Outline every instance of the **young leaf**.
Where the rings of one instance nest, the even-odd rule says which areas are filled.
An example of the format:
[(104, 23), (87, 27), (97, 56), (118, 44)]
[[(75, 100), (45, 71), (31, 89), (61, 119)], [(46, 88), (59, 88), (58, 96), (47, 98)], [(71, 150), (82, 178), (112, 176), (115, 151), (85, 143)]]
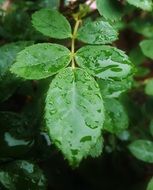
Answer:
[(33, 25), (36, 29), (37, 30), (43, 34), (50, 37), (59, 39), (63, 39), (71, 37), (71, 27), (69, 23), (65, 17), (57, 11), (56, 10), (48, 9), (42, 9), (36, 12), (32, 15), (32, 23)]
[(127, 90), (131, 88), (132, 84), (132, 80), (131, 77), (129, 77), (120, 81), (110, 81), (99, 79), (97, 81), (101, 90), (101, 93), (103, 97), (108, 98), (116, 98), (120, 96), (120, 94)]
[(152, 11), (152, 7), (153, 5), (152, 0), (127, 0), (128, 3), (137, 7), (146, 11)]
[(145, 162), (152, 163), (153, 163), (153, 142), (146, 140), (136, 140), (132, 142), (128, 147), (131, 152), (136, 158), (141, 160)]
[(151, 58), (149, 59), (153, 59), (153, 40), (144, 40), (140, 42), (140, 46), (142, 51), (145, 56)]
[(153, 79), (151, 79), (147, 80), (147, 82), (145, 88), (145, 93), (148, 95), (153, 96)]
[(105, 116), (106, 116), (104, 124), (104, 129), (112, 133), (117, 134), (118, 134), (128, 128), (128, 123), (129, 125), (128, 118), (127, 113), (126, 113), (124, 108), (122, 104), (118, 101), (115, 99), (105, 99), (104, 103), (105, 109)]
[(108, 44), (116, 40), (117, 40), (118, 33), (114, 29), (108, 22), (102, 21), (97, 21), (93, 22), (89, 22), (80, 28), (77, 35), (77, 38), (82, 41), (89, 44)]
[(76, 54), (76, 61), (79, 66), (86, 69), (89, 73), (97, 77), (102, 79), (113, 80), (120, 80), (132, 74), (132, 70), (133, 70), (131, 63), (127, 55), (122, 51), (116, 48), (109, 46), (104, 45), (102, 46), (86, 46), (78, 50)]
[(72, 70), (71, 68), (66, 68), (60, 72), (52, 82), (49, 89), (46, 100), (46, 111), (45, 115), (48, 132), (52, 140), (56, 145), (62, 152), (71, 165), (77, 166), (81, 160), (91, 154), (91, 149), (96, 146), (96, 144), (101, 135), (101, 130), (103, 125), (104, 119), (104, 112), (103, 103), (98, 86), (95, 80), (87, 73), (83, 70), (79, 69)]
[(96, 0), (97, 6), (97, 8), (100, 14), (106, 19), (113, 21), (121, 19), (123, 13), (122, 10), (121, 4), (115, 0)]
[(4, 76), (5, 76), (6, 73), (8, 73), (10, 67), (13, 63), (14, 62), (18, 52), (19, 52), (25, 48), (25, 47), (33, 44), (33, 42), (29, 41), (30, 42), (26, 41), (22, 41), (24, 42), (19, 42), (7, 44), (1, 47), (0, 48), (0, 58), (1, 56), (0, 63), (0, 78)]
[(41, 169), (36, 165), (31, 162), (23, 160), (17, 160), (19, 161), (15, 161), (8, 164), (4, 167), (1, 167), (0, 172), (0, 183), (3, 187), (4, 188), (8, 190), (18, 190), (20, 189), (25, 190), (29, 189), (30, 190), (46, 190), (46, 179)]
[(61, 45), (55, 44), (45, 43), (41, 43), (43, 44), (37, 44), (26, 48), (18, 54), (17, 59), (17, 60), (13, 65), (11, 68), (11, 72), (14, 73), (19, 76), (28, 79), (39, 79), (46, 78), (53, 75), (59, 71), (61, 69), (67, 66), (69, 63), (71, 59), (70, 55), (70, 51), (65, 47)]
[(149, 182), (148, 187), (147, 185), (147, 190), (153, 190), (153, 177)]

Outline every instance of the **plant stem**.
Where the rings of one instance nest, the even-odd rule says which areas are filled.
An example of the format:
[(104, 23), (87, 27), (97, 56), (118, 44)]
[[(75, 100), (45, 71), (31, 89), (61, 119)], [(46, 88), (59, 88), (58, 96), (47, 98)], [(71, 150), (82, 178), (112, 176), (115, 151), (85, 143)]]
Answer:
[(77, 19), (75, 24), (73, 33), (72, 38), (71, 48), (72, 58), (72, 66), (73, 70), (75, 67), (75, 61), (74, 57), (75, 51), (75, 41), (77, 33), (79, 26), (81, 20)]

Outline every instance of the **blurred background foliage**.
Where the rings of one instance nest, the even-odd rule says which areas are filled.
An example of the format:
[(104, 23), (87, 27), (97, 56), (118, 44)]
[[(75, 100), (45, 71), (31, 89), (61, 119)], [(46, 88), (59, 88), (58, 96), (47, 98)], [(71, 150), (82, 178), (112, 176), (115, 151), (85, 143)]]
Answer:
[[(58, 190), (70, 189), (77, 190), (91, 190), (95, 189), (114, 190), (145, 190), (149, 181), (153, 175), (153, 161), (151, 163), (137, 155), (137, 151), (133, 153), (132, 143), (139, 139), (153, 142), (153, 42), (153, 13), (142, 10), (123, 1), (118, 1), (123, 8), (122, 13), (123, 19), (111, 23), (119, 33), (119, 39), (113, 44), (126, 52), (135, 66), (135, 72), (134, 79), (125, 80), (121, 81), (123, 89), (121, 87), (120, 82), (116, 82), (115, 86), (104, 82), (99, 84), (102, 90), (102, 94), (106, 100), (106, 129), (103, 134), (105, 140), (103, 153), (99, 158), (93, 159), (89, 158), (81, 163), (80, 167), (74, 170), (70, 168), (58, 150), (52, 145), (46, 132), (43, 128), (44, 124), (43, 116), (44, 98), (50, 82), (52, 78), (36, 81), (25, 81), (13, 75), (9, 71), (9, 67), (13, 63), (18, 52), (28, 45), (38, 42), (55, 42), (55, 40), (47, 38), (38, 32), (32, 27), (31, 20), (31, 14), (42, 8), (46, 7), (60, 10), (69, 20), (73, 26), (74, 22), (71, 14), (77, 12), (80, 4), (86, 3), (86, 0), (80, 0), (73, 2), (54, 0), (9, 0), (11, 1), (0, 0), (0, 100), (0, 189), (18, 190), (22, 189), (29, 190), (41, 189)], [(141, 141), (137, 146), (142, 155), (146, 153), (153, 160), (153, 148), (152, 144), (143, 148), (146, 144)], [(84, 22), (89, 22), (92, 20), (99, 19), (99, 14), (97, 10), (93, 9), (84, 17)], [(69, 47), (71, 42), (62, 39), (61, 43)], [(149, 182), (148, 190), (153, 189), (152, 181)], [(106, 11), (106, 17), (110, 17)], [(78, 43), (78, 48), (82, 45)], [(118, 94), (113, 94), (114, 90)], [(128, 90), (121, 94), (126, 89)]]

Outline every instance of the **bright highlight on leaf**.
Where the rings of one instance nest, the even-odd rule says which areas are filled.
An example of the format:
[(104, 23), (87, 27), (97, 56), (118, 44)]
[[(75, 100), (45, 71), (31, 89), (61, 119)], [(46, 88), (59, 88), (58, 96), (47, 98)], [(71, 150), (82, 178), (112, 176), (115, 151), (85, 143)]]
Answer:
[(120, 80), (132, 74), (132, 65), (127, 55), (122, 51), (116, 48), (109, 46), (90, 46), (92, 45), (83, 47), (77, 51), (76, 56), (76, 61), (79, 66), (86, 69), (89, 73), (97, 77), (102, 79), (113, 80)]
[(70, 51), (65, 47), (61, 45), (48, 43), (44, 43), (40, 44), (36, 44), (26, 48), (18, 54), (16, 63), (11, 67), (11, 72), (14, 73), (19, 76), (28, 79), (39, 79), (46, 78), (55, 74), (61, 69), (65, 67), (69, 64), (71, 59), (70, 55)]
[(153, 163), (153, 142), (146, 140), (137, 140), (133, 141), (129, 146), (129, 149), (134, 156), (138, 159), (144, 161), (144, 162)]
[(69, 23), (65, 17), (57, 11), (56, 10), (48, 9), (42, 9), (39, 11), (35, 12), (32, 16), (32, 23), (33, 25), (36, 29), (37, 30), (43, 34), (52, 38), (63, 39), (71, 37), (71, 27)]
[(132, 84), (132, 77), (127, 77), (129, 78), (126, 78), (120, 81), (110, 81), (106, 80), (98, 79), (98, 81), (97, 81), (101, 90), (102, 97), (109, 98), (116, 98), (120, 96), (124, 91), (126, 91), (131, 88)]
[(117, 40), (118, 33), (116, 31), (108, 22), (102, 21), (97, 21), (93, 22), (89, 22), (81, 27), (78, 32), (77, 38), (82, 41), (89, 44), (109, 44), (116, 40)]
[[(94, 79), (85, 71), (79, 68), (74, 70), (71, 68), (66, 68), (59, 73), (52, 82), (49, 89), (46, 100), (45, 116), (46, 120), (47, 129), (50, 136), (55, 145), (61, 150), (64, 155), (66, 159), (68, 159), (71, 165), (77, 166), (83, 158), (88, 156), (92, 154), (92, 151), (101, 135), (101, 130), (103, 125), (104, 119), (104, 110), (103, 103), (98, 85)], [(98, 149), (98, 153), (102, 151)]]
[(128, 3), (137, 7), (146, 11), (152, 11), (152, 9), (153, 5), (152, 0), (127, 0)]

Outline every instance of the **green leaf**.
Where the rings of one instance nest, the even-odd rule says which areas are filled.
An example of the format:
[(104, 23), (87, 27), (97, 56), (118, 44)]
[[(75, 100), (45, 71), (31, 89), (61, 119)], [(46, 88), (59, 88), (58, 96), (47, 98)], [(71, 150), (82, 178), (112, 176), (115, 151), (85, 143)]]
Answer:
[(32, 23), (33, 25), (36, 29), (37, 30), (43, 34), (50, 37), (59, 39), (63, 39), (71, 37), (71, 27), (69, 23), (65, 17), (57, 11), (56, 10), (48, 9), (42, 9), (39, 11), (35, 12), (32, 16)]
[(97, 6), (97, 8), (100, 14), (106, 19), (113, 21), (121, 19), (123, 12), (121, 4), (115, 0), (96, 0)]
[(18, 160), (20, 161), (15, 161), (6, 165), (6, 166), (1, 168), (0, 171), (0, 182), (3, 187), (9, 190), (18, 190), (20, 189), (25, 190), (29, 189), (30, 190), (46, 190), (46, 180), (44, 175), (41, 169), (36, 165), (31, 162), (23, 160)]
[(95, 147), (94, 145), (90, 150), (89, 155), (90, 153), (91, 157), (95, 158), (100, 156), (102, 152), (103, 148), (103, 138), (100, 136), (98, 139), (96, 145), (95, 143)]
[(44, 6), (45, 7), (52, 8), (56, 8), (56, 10), (59, 6), (60, 2), (60, 0), (43, 0), (42, 3)]
[(132, 29), (133, 30), (138, 33), (144, 36), (149, 38), (153, 38), (153, 21), (152, 17), (149, 17), (145, 18), (147, 17), (143, 18), (139, 17), (135, 19), (133, 19), (133, 20), (129, 25)]
[(136, 140), (132, 142), (128, 147), (131, 152), (136, 158), (145, 162), (152, 163), (153, 163), (153, 142), (146, 140)]
[(146, 94), (152, 96), (153, 96), (153, 79), (149, 79), (146, 81), (145, 92)]
[(116, 40), (117, 40), (118, 33), (114, 29), (108, 22), (102, 21), (95, 21), (93, 22), (89, 22), (81, 27), (78, 32), (77, 37), (80, 40), (86, 43), (91, 44), (108, 44)]
[(36, 44), (26, 48), (18, 54), (16, 63), (11, 67), (11, 72), (14, 73), (19, 76), (28, 79), (39, 79), (46, 78), (55, 74), (61, 69), (67, 66), (69, 63), (71, 59), (70, 55), (70, 51), (65, 47), (61, 45), (48, 43), (44, 43), (40, 44)]
[(68, 68), (61, 71), (52, 82), (49, 89), (47, 96), (46, 101), (45, 115), (48, 132), (52, 140), (55, 144), (62, 152), (71, 165), (77, 166), (83, 158), (91, 154), (92, 147), (95, 147), (97, 142), (101, 135), (101, 130), (103, 125), (104, 119), (104, 112), (103, 103), (98, 86), (96, 82), (88, 73), (83, 70), (79, 68), (72, 70), (72, 68)]
[(20, 84), (21, 80), (19, 79), (15, 76), (11, 74), (9, 70), (11, 66), (15, 60), (17, 53), (24, 49), (25, 47), (30, 45), (34, 43), (31, 41), (20, 41), (22, 42), (10, 43), (0, 47), (0, 58), (1, 56), (0, 63), (0, 102), (7, 100), (14, 92)]
[(105, 109), (105, 116), (104, 129), (111, 133), (118, 134), (128, 128), (128, 123), (129, 125), (128, 118), (127, 114), (123, 106), (118, 100), (114, 99), (105, 99), (104, 103)]
[(153, 5), (152, 0), (127, 0), (128, 3), (137, 7), (143, 10), (148, 11), (152, 11), (152, 7)]
[(10, 112), (0, 112), (0, 124), (1, 128), (0, 137), (0, 149), (1, 155), (0, 153), (0, 158), (19, 158), (22, 156), (27, 154), (31, 149), (34, 143), (34, 133), (32, 130), (32, 126), (29, 127), (27, 122), (23, 119), (23, 117), (17, 114)]
[(153, 118), (150, 122), (150, 125), (149, 126), (151, 135), (153, 136)]
[(122, 51), (116, 48), (109, 46), (104, 45), (102, 46), (92, 46), (88, 45), (90, 46), (86, 46), (78, 50), (75, 57), (76, 59), (77, 64), (81, 67), (86, 69), (89, 73), (97, 77), (102, 79), (113, 80), (120, 80), (132, 74), (133, 70), (132, 65), (127, 55)]
[(153, 190), (153, 177), (149, 182), (148, 187), (147, 185), (147, 190)]
[(15, 91), (21, 83), (21, 80), (15, 76), (10, 73), (6, 74), (3, 78), (2, 76), (2, 79), (0, 79), (0, 102), (2, 102), (8, 99)]
[(1, 78), (7, 74), (11, 65), (12, 65), (15, 60), (16, 57), (18, 52), (19, 52), (25, 48), (25, 47), (30, 45), (34, 42), (28, 41), (30, 42), (26, 41), (22, 41), (24, 42), (19, 42), (7, 44), (5, 45), (0, 47), (0, 58), (1, 56), (0, 61), (0, 78)]
[(115, 98), (119, 97), (122, 93), (131, 88), (132, 84), (132, 80), (131, 77), (129, 77), (120, 81), (110, 81), (99, 79), (98, 79), (97, 83), (98, 81), (99, 86), (101, 91), (102, 97), (109, 98)]
[(140, 46), (142, 51), (145, 56), (151, 58), (149, 59), (153, 59), (153, 40), (144, 40), (140, 42)]

